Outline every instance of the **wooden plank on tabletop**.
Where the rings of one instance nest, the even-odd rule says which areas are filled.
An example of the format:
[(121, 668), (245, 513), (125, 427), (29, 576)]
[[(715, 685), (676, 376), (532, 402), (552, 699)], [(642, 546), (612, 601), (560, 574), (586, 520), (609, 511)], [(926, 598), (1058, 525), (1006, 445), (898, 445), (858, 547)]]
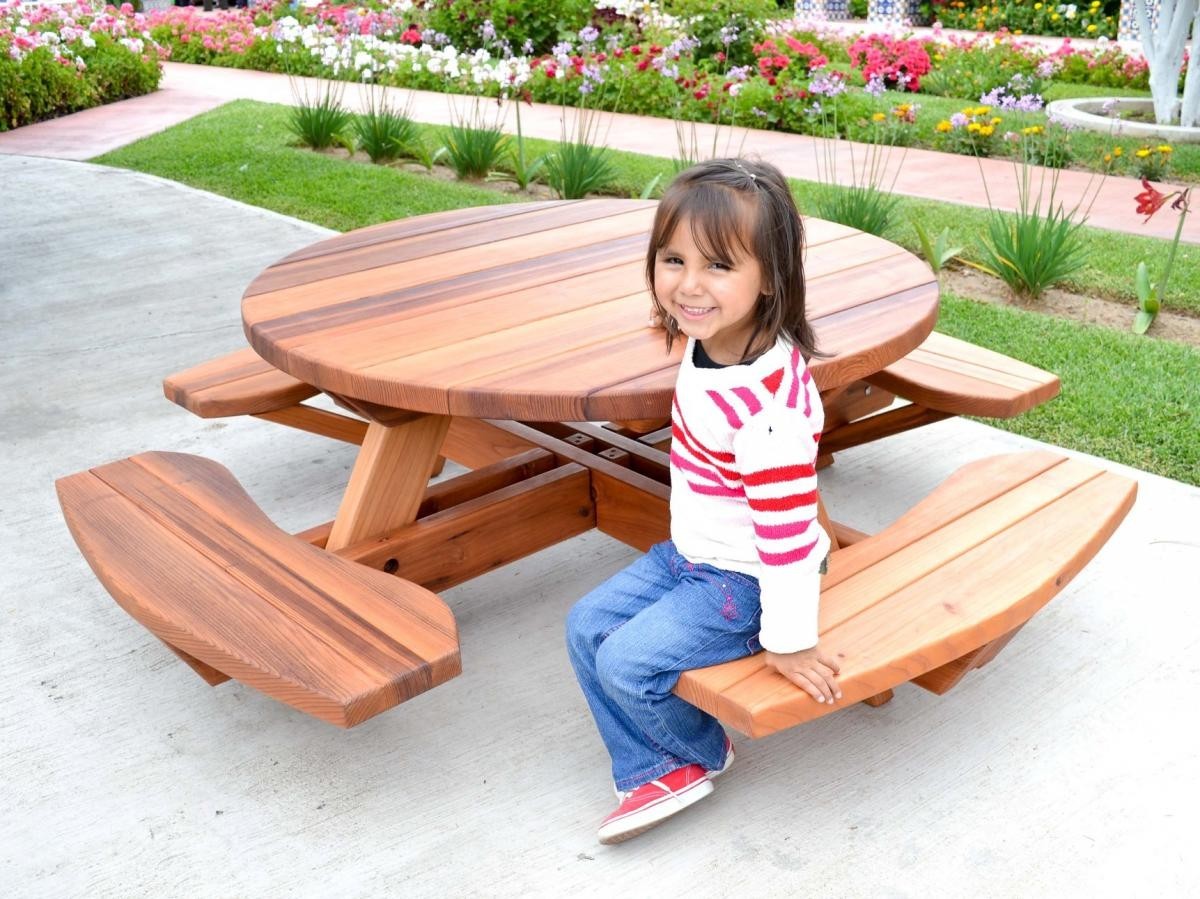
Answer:
[(540, 210), (537, 214), (494, 215), (433, 230), (426, 228), (420, 234), (400, 233), (401, 229), (393, 228), (391, 240), (381, 240), (382, 233), (373, 235), (370, 244), (343, 248), (301, 260), (291, 260), (273, 265), (252, 282), (245, 295), (250, 296), (382, 266), (408, 262), (419, 262), (428, 257), (489, 245), (498, 241), (519, 238), (539, 240), (543, 232), (629, 213), (632, 205), (628, 201), (614, 200), (593, 205), (570, 202)]

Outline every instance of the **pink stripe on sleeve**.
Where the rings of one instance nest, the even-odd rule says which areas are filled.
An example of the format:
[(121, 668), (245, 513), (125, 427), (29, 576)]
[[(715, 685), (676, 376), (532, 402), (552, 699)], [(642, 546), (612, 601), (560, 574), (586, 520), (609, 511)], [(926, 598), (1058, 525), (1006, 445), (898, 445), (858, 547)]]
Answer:
[(765, 525), (754, 522), (754, 533), (759, 537), (765, 539), (784, 539), (805, 534), (814, 519), (807, 519), (792, 523), (773, 525)]
[(800, 352), (798, 348), (794, 348), (790, 360), (790, 368), (792, 376), (787, 402), (788, 408), (796, 408), (800, 382), (800, 378), (798, 370), (800, 358)]
[(813, 541), (812, 543), (784, 553), (769, 553), (759, 550), (759, 557), (763, 564), (774, 567), (784, 566), (807, 559), (819, 541)]

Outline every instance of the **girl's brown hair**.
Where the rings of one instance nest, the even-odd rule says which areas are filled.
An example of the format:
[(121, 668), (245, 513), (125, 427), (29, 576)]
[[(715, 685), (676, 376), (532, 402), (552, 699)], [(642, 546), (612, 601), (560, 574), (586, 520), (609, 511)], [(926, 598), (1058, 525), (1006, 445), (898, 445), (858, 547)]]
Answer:
[(752, 255), (759, 263), (768, 292), (760, 293), (755, 306), (755, 327), (743, 352), (743, 358), (759, 354), (773, 346), (781, 334), (807, 358), (820, 355), (805, 313), (804, 230), (800, 215), (784, 176), (774, 165), (749, 159), (727, 158), (704, 161), (680, 173), (668, 187), (656, 211), (646, 262), (646, 277), (657, 313), (666, 326), (667, 346), (669, 350), (680, 329), (654, 295), (656, 258), (681, 222), (686, 221), (698, 248), (711, 260), (728, 262), (740, 255)]

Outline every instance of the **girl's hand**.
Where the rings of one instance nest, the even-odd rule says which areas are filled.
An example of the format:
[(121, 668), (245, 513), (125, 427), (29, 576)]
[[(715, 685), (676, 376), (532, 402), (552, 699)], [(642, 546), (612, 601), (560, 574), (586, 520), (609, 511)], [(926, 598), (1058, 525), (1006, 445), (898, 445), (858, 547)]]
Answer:
[(816, 701), (831, 703), (842, 698), (842, 694), (836, 682), (836, 675), (840, 672), (840, 668), (835, 660), (821, 651), (817, 645), (809, 649), (789, 654), (777, 654), (765, 650), (766, 664), (803, 689)]

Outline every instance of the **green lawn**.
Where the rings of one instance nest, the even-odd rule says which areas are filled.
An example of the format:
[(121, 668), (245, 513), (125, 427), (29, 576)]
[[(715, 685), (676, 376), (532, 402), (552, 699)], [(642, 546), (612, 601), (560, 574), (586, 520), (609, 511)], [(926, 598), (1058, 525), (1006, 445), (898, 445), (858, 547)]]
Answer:
[[(1030, 413), (996, 425), (1052, 443), (1092, 453), (1196, 485), (1200, 478), (1200, 350), (946, 295), (939, 329), (1054, 371), (1062, 378), (1064, 395)], [(405, 216), (465, 206), (511, 202), (507, 196), (466, 184), (448, 183), (379, 166), (357, 164), (289, 146), (285, 108), (240, 100), (92, 161), (157, 175), (342, 231)], [(1166, 241), (1085, 229), (1090, 264), (1069, 285), (1086, 294), (1125, 296), (1137, 258), (1165, 258)], [(978, 231), (988, 212), (930, 201), (905, 199), (892, 239), (914, 250), (918, 247), (909, 221), (916, 216), (940, 229), (947, 226), (963, 242)], [(1200, 312), (1200, 248), (1188, 246), (1178, 255), (1167, 305)], [(674, 168), (669, 160), (614, 152), (619, 194), (636, 195), (658, 173), (668, 179)], [(820, 185), (793, 182), (802, 206)], [(531, 142), (535, 154), (549, 146)]]

